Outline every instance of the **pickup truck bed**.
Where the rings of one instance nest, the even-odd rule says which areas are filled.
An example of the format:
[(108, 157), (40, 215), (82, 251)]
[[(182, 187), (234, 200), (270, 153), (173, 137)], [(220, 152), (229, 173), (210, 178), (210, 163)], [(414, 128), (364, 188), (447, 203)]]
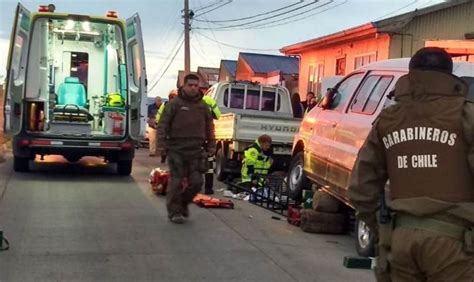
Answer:
[(216, 139), (219, 140), (230, 140), (248, 143), (253, 143), (261, 134), (267, 134), (272, 137), (274, 146), (287, 146), (291, 148), (293, 141), (294, 135), (298, 132), (299, 128), (300, 120), (295, 118), (259, 116), (260, 115), (244, 114), (229, 113), (222, 115), (220, 119), (215, 121)]

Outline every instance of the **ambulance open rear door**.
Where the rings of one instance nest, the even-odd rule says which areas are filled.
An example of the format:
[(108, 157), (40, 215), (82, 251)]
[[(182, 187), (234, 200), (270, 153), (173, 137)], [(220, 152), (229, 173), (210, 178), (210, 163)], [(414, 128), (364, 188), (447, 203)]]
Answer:
[(147, 94), (147, 87), (146, 72), (144, 48), (141, 25), (141, 22), (138, 14), (134, 14), (131, 18), (127, 19), (126, 24), (127, 52), (127, 58), (129, 98), (129, 113), (128, 117), (129, 121), (129, 132), (132, 139), (139, 141), (144, 138), (145, 131), (147, 108), (146, 102)]

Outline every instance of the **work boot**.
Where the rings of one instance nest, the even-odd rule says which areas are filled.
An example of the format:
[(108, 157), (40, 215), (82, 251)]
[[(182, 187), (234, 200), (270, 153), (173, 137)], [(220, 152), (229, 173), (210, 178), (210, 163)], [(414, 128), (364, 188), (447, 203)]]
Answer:
[(188, 205), (183, 205), (183, 213), (182, 213), (185, 218), (188, 218), (190, 215), (190, 213)]
[(183, 215), (179, 214), (176, 214), (172, 216), (171, 215), (170, 220), (171, 222), (177, 224), (182, 224), (184, 223), (184, 219)]

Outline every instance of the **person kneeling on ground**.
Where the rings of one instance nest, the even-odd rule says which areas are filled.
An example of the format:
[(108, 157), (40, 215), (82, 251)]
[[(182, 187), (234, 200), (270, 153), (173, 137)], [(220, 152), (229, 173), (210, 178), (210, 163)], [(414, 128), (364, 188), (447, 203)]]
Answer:
[(244, 158), (242, 162), (241, 176), (242, 178), (241, 185), (245, 187), (251, 188), (254, 186), (263, 186), (265, 177), (268, 173), (273, 161), (271, 157), (271, 153), (272, 138), (268, 135), (261, 135), (255, 142), (244, 151)]

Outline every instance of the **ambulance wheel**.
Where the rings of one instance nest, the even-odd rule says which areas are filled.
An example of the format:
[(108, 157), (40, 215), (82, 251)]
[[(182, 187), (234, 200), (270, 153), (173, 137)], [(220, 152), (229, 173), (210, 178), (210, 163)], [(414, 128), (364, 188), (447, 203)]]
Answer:
[(304, 152), (298, 152), (293, 158), (290, 165), (289, 174), (288, 179), (289, 197), (296, 200), (300, 200), (302, 195), (302, 191), (306, 189), (311, 189), (311, 184), (309, 180), (306, 176), (304, 172)]
[(375, 254), (375, 244), (374, 237), (372, 232), (369, 228), (366, 223), (358, 219), (357, 218), (355, 227), (356, 235), (356, 248), (357, 252), (360, 256), (367, 257), (373, 257)]
[(226, 180), (228, 175), (224, 171), (224, 170), (226, 166), (226, 161), (227, 161), (222, 148), (219, 148), (216, 154), (216, 169), (215, 173), (216, 173), (217, 180), (222, 181)]
[(132, 160), (122, 160), (117, 162), (117, 172), (119, 175), (126, 176), (130, 175), (132, 171)]
[(15, 156), (13, 162), (14, 171), (17, 172), (28, 172), (29, 170), (29, 158), (23, 158)]

